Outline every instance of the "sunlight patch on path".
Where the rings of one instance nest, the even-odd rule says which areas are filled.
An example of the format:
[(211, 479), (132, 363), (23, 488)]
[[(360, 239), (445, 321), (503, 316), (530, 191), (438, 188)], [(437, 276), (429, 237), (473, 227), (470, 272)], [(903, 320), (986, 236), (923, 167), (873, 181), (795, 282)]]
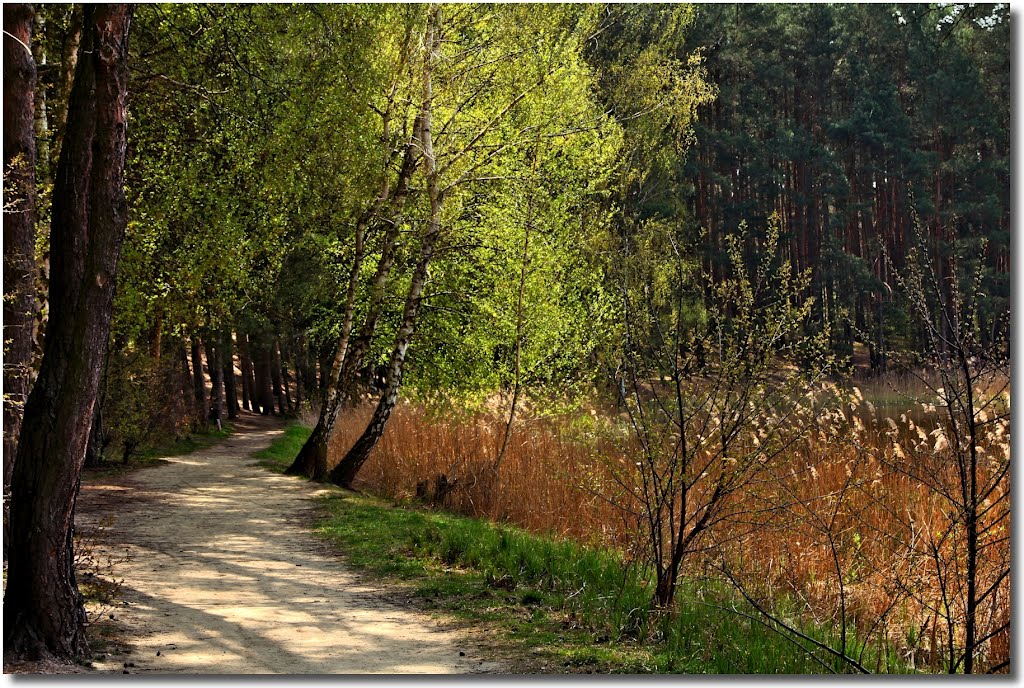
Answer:
[(385, 591), (362, 583), (335, 558), (321, 553), (323, 548), (300, 521), (323, 487), (270, 473), (256, 466), (250, 455), (282, 432), (272, 420), (248, 415), (238, 423), (238, 432), (217, 446), (186, 457), (167, 457), (168, 464), (135, 472), (127, 485), (95, 485), (83, 487), (79, 522), (87, 527), (108, 521), (100, 550), (116, 558), (128, 549), (132, 559), (115, 567), (115, 576), (124, 580), (117, 616), (130, 630), (135, 651), (95, 663), (100, 670), (121, 673), (124, 662), (132, 662), (131, 673), (267, 673), (282, 674), (502, 672), (500, 665), (481, 659), (462, 633), (439, 627), (429, 616), (388, 602)]

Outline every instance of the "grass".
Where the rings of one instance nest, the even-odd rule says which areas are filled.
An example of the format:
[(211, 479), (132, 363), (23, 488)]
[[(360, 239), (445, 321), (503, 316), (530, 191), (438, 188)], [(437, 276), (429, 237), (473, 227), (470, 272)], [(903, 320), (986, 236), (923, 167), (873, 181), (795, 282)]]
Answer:
[(301, 425), (294, 424), (288, 426), (281, 437), (276, 439), (266, 448), (254, 453), (253, 457), (259, 460), (259, 465), (281, 474), (288, 468), (311, 433), (310, 429)]
[[(534, 657), (546, 671), (613, 673), (820, 673), (842, 668), (829, 661), (822, 665), (793, 643), (745, 613), (734, 591), (717, 581), (684, 581), (678, 593), (679, 605), (669, 613), (651, 608), (651, 579), (639, 568), (627, 565), (615, 551), (581, 545), (570, 540), (535, 534), (515, 527), (429, 509), (412, 501), (387, 501), (347, 492), (337, 492), (323, 498), (323, 510), (315, 531), (338, 547), (352, 566), (406, 587), (425, 607), (453, 614), (475, 625), (489, 627), (525, 656)], [(292, 425), (272, 446), (257, 455), (265, 465), (278, 471), (289, 465), (310, 429)], [(823, 640), (823, 632), (804, 629), (807, 634)]]

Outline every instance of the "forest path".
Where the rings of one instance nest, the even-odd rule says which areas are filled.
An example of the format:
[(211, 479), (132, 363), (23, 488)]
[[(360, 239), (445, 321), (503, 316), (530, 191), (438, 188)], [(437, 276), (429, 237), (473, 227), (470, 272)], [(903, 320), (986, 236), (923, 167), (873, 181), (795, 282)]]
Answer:
[(502, 672), (502, 666), (482, 659), (462, 631), (446, 629), (428, 615), (395, 604), (386, 589), (360, 579), (307, 530), (320, 486), (266, 471), (250, 456), (282, 433), (283, 425), (277, 420), (246, 413), (236, 424), (236, 432), (218, 445), (186, 456), (167, 458), (170, 463), (82, 486), (77, 519), (84, 533), (100, 529), (95, 550), (101, 560), (123, 558), (126, 548), (131, 558), (114, 566), (113, 577), (125, 580), (112, 610), (127, 635), (132, 652), (112, 654), (94, 663), (98, 670), (121, 673), (127, 661), (130, 673), (271, 674), (443, 673)]

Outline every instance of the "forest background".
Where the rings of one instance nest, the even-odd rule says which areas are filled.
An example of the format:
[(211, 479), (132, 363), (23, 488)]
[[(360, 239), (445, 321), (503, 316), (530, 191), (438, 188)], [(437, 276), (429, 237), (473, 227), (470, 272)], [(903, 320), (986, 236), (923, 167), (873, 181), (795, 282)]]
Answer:
[[(617, 636), (668, 643), (678, 588), (691, 596), (740, 595), (746, 612), (792, 637), (832, 669), (998, 671), (1009, 668), (1009, 515), (1010, 17), (1007, 5), (191, 5), (139, 5), (132, 20), (124, 188), (128, 219), (84, 463), (127, 462), (149, 448), (250, 411), (302, 419), (312, 430), (288, 471), (401, 499), (413, 499), (616, 552), (647, 598), (628, 613), (603, 620)], [(21, 415), (51, 328), (51, 213), (82, 42), (93, 30), (80, 5), (36, 5), (23, 34), (35, 68), (30, 156), (5, 147), (5, 506), (11, 497)]]

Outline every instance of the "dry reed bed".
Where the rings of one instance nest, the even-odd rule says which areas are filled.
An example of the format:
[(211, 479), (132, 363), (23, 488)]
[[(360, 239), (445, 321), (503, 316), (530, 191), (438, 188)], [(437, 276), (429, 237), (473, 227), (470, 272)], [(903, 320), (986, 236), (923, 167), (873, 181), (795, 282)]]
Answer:
[[(728, 509), (734, 516), (720, 524), (686, 565), (689, 575), (709, 575), (725, 566), (754, 598), (768, 601), (786, 597), (796, 612), (826, 629), (845, 622), (917, 667), (942, 670), (940, 657), (949, 640), (942, 609), (933, 606), (941, 597), (941, 573), (957, 575), (962, 543), (950, 540), (930, 548), (926, 535), (949, 527), (950, 516), (941, 497), (901, 471), (887, 435), (876, 431), (865, 447), (822, 433), (794, 446), (769, 475), (735, 496)], [(449, 510), (588, 543), (616, 547), (638, 558), (642, 549), (636, 538), (635, 504), (613, 478), (628, 461), (628, 435), (609, 441), (606, 433), (594, 432), (596, 419), (524, 420), (515, 427), (508, 450), (496, 472), (494, 466), (504, 432), (504, 419), (488, 413), (462, 414), (404, 402), (396, 408), (384, 436), (358, 478), (364, 489), (393, 498), (436, 497), (438, 475), (455, 484), (438, 500)], [(347, 413), (331, 443), (331, 457), (337, 462), (366, 425), (373, 408), (363, 405)], [(1009, 561), (1009, 539), (996, 539), (987, 545), (982, 562), (980, 590), (992, 584)], [(1004, 581), (981, 609), (981, 627), (992, 630), (1010, 618), (1009, 581)], [(1009, 657), (1009, 630), (995, 634), (983, 653), (983, 665), (994, 666)], [(1001, 518), (1009, 532), (1009, 499), (986, 515), (987, 523)], [(926, 468), (937, 475), (954, 470), (938, 463)], [(949, 594), (962, 595), (958, 581), (946, 583)], [(906, 460), (929, 461), (927, 457), (914, 455)]]

